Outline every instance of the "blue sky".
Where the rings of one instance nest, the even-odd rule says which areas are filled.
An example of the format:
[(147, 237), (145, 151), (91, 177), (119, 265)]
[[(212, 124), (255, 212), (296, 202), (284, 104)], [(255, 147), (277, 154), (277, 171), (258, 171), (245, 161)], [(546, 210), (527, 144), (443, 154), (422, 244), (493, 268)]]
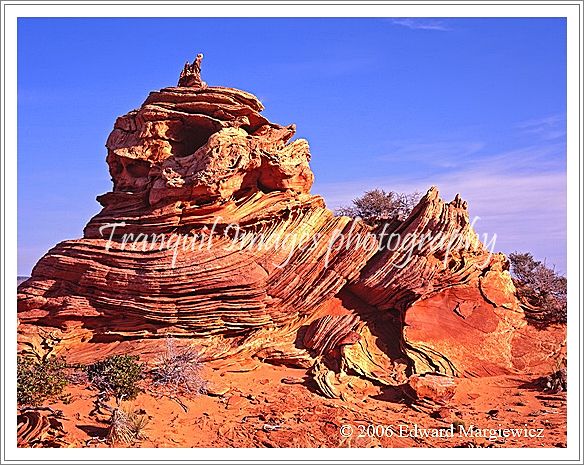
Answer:
[(18, 274), (27, 276), (35, 262), (58, 241), (81, 237), (84, 224), (100, 209), (95, 197), (111, 189), (104, 145), (116, 117), (140, 105), (150, 91), (175, 84), (185, 61), (204, 51), (203, 75), (208, 84), (236, 87), (255, 93), (266, 106), (265, 115), (277, 124), (297, 124), (297, 136), (309, 139), (316, 182), (311, 192), (323, 195), (332, 209), (373, 188), (410, 192), (436, 185), (448, 201), (458, 192), (468, 201), (471, 214), (481, 216), (475, 227), (480, 234), (497, 234), (497, 251), (529, 251), (566, 272), (566, 22), (559, 18), (513, 18), (230, 19), (124, 19), (20, 18), (18, 25)]

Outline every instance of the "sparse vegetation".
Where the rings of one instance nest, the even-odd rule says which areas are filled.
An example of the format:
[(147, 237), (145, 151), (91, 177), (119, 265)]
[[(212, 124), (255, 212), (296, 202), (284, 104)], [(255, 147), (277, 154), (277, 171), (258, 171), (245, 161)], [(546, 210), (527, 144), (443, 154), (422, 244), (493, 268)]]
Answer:
[(360, 217), (363, 221), (372, 226), (376, 226), (384, 222), (393, 220), (394, 219), (403, 220), (410, 214), (412, 210), (419, 201), (421, 196), (420, 192), (415, 192), (410, 194), (398, 193), (392, 191), (386, 192), (381, 189), (376, 189), (368, 191), (362, 196), (353, 200), (351, 206), (342, 207), (337, 210), (339, 214), (355, 218)]
[(67, 384), (66, 368), (67, 368), (66, 362), (63, 358), (59, 358), (52, 356), (45, 359), (39, 359), (29, 356), (24, 356), (20, 355), (17, 359), (17, 401), (19, 405), (24, 405), (37, 406), (46, 400), (54, 399), (60, 395)]
[(148, 422), (148, 417), (144, 414), (124, 409), (125, 408), (116, 408), (112, 413), (108, 430), (107, 440), (113, 445), (116, 444), (130, 444), (136, 441), (144, 438), (143, 432)]
[(175, 394), (184, 395), (197, 395), (206, 391), (207, 383), (202, 376), (202, 365), (199, 351), (194, 347), (190, 346), (178, 348), (175, 340), (170, 338), (166, 340), (166, 349), (157, 359), (151, 373), (154, 385)]
[(555, 394), (563, 392), (567, 392), (567, 360), (564, 356), (556, 360), (555, 366), (549, 374), (536, 378), (531, 382), (524, 385), (526, 387), (548, 393)]
[(106, 399), (113, 395), (118, 405), (123, 400), (130, 400), (136, 398), (141, 390), (139, 383), (144, 378), (144, 364), (138, 363), (139, 357), (130, 355), (115, 355), (87, 366), (86, 370), (90, 384), (101, 393), (105, 394)]
[(545, 377), (545, 383), (543, 387), (544, 391), (549, 391), (554, 393), (563, 392), (567, 392), (567, 370), (566, 366), (565, 366)]
[(545, 326), (558, 323), (565, 324), (567, 320), (567, 279), (557, 273), (553, 267), (549, 267), (544, 263), (535, 260), (531, 254), (514, 252), (509, 257), (512, 272), (519, 296), (526, 304), (527, 316), (532, 323), (539, 326)]

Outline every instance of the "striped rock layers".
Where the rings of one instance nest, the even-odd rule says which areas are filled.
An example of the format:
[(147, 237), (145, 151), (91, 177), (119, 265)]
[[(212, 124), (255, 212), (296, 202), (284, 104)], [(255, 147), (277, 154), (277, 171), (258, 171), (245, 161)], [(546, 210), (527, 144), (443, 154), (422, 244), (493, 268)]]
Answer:
[[(217, 336), (238, 346), (260, 351), (269, 359), (269, 344), (285, 344), (291, 334), (290, 350), (297, 359), (337, 357), (340, 367), (385, 384), (399, 384), (402, 374), (437, 372), (455, 376), (492, 374), (535, 366), (553, 351), (553, 342), (538, 359), (503, 256), (488, 253), (469, 223), (467, 205), (458, 197), (446, 204), (432, 187), (406, 220), (393, 222), (381, 232), (347, 217), (334, 216), (321, 197), (309, 194), (313, 181), (308, 143), (302, 139), (292, 140), (296, 127), (273, 124), (262, 115), (263, 106), (253, 95), (233, 88), (199, 86), (170, 87), (151, 93), (141, 107), (117, 119), (107, 142), (107, 161), (113, 183), (113, 191), (97, 197), (104, 209), (87, 223), (83, 238), (59, 243), (36, 264), (31, 277), (18, 290), (20, 344), (31, 344), (39, 329), (87, 345), (115, 341), (150, 340), (170, 335), (196, 338)], [(279, 360), (286, 360), (285, 350), (279, 348)]]

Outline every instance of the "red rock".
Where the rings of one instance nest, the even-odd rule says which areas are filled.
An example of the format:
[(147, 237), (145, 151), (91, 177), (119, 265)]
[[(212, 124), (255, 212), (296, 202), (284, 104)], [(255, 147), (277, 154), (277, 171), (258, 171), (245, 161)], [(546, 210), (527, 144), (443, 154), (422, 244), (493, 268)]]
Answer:
[(451, 377), (427, 374), (422, 376), (418, 375), (414, 375), (409, 378), (409, 386), (412, 388), (418, 399), (425, 399), (440, 404), (445, 404), (451, 400), (455, 393), (456, 389), (456, 384)]
[[(113, 184), (112, 191), (97, 197), (103, 208), (85, 227), (83, 238), (58, 243), (36, 264), (31, 277), (18, 288), (19, 341), (21, 349), (42, 350), (49, 334), (53, 348), (70, 347), (69, 356), (86, 358), (109, 342), (121, 342), (110, 351), (156, 349), (156, 339), (170, 335), (205, 339), (207, 358), (222, 358), (245, 352), (264, 362), (309, 367), (319, 362), (314, 371), (332, 397), (338, 397), (336, 372), (345, 371), (386, 384), (396, 384), (406, 376), (437, 372), (453, 376), (484, 376), (544, 366), (561, 347), (563, 330), (537, 331), (527, 325), (503, 256), (489, 254), (472, 228), (466, 204), (458, 195), (452, 202), (442, 201), (436, 188), (430, 188), (405, 221), (394, 221), (386, 234), (442, 240), (435, 244), (420, 241), (413, 250), (407, 242), (392, 248), (380, 248), (380, 239), (368, 225), (333, 215), (320, 196), (309, 193), (313, 182), (308, 142), (293, 138), (296, 126), (274, 124), (261, 114), (263, 106), (255, 96), (237, 89), (206, 86), (197, 74), (201, 62), (186, 65), (178, 85), (150, 93), (141, 107), (118, 118), (107, 141), (107, 161)], [(174, 233), (191, 239), (186, 248), (169, 246)], [(338, 349), (337, 366), (322, 364), (320, 358)], [(153, 233), (159, 242), (133, 242), (137, 237), (150, 239)], [(113, 231), (111, 223), (124, 223)], [(124, 234), (134, 234), (124, 243)], [(159, 247), (163, 236), (167, 247)]]
[(286, 377), (281, 379), (281, 383), (290, 385), (297, 384), (303, 384), (304, 382), (305, 381), (301, 378)]
[(241, 409), (244, 405), (246, 403), (246, 399), (243, 397), (239, 395), (235, 394), (230, 397), (229, 398), (227, 402), (227, 409)]
[(359, 317), (355, 315), (334, 315), (336, 316), (327, 315), (312, 322), (304, 334), (303, 341), (304, 346), (312, 350), (319, 355), (325, 354), (341, 345), (352, 344), (358, 341), (361, 337), (355, 331), (359, 322)]
[(62, 417), (58, 415), (49, 408), (29, 409), (26, 408), (19, 411), (17, 419), (18, 428), (17, 441), (18, 447), (66, 447), (67, 444), (65, 432), (61, 421)]
[[(69, 321), (79, 321), (100, 339), (149, 336), (172, 332), (195, 336), (220, 333), (236, 335), (275, 325), (279, 326), (297, 319), (340, 290), (367, 260), (360, 250), (341, 250), (330, 253), (329, 266), (325, 266), (327, 243), (335, 229), (349, 229), (348, 218), (336, 218), (324, 206), (322, 198), (308, 194), (314, 178), (308, 164), (310, 155), (307, 142), (301, 139), (288, 143), (296, 128), (272, 123), (258, 113), (264, 108), (254, 96), (240, 90), (218, 87), (174, 87), (151, 93), (141, 108), (118, 118), (107, 142), (107, 158), (114, 190), (97, 198), (105, 208), (86, 225), (83, 239), (62, 242), (46, 254), (35, 267), (32, 278), (19, 287), (19, 308), (21, 323), (65, 328)], [(123, 234), (170, 235), (177, 232), (190, 237), (205, 237), (175, 256), (173, 249), (148, 242), (133, 247), (120, 241)], [(289, 243), (280, 240), (278, 248), (238, 242), (234, 254), (232, 223), (241, 227), (238, 237), (253, 233), (267, 242), (290, 237)], [(323, 236), (318, 248), (302, 250), (292, 240), (311, 245), (311, 236)], [(106, 224), (123, 222), (126, 226), (99, 231)], [(368, 229), (361, 225), (356, 229), (364, 234)], [(114, 240), (106, 250), (111, 232)], [(212, 247), (206, 247), (212, 235)]]

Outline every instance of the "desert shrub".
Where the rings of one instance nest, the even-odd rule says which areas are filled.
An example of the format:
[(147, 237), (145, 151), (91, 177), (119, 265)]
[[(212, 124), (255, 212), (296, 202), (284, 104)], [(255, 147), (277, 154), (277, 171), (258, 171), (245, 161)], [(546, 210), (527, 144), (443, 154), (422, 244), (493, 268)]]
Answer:
[(66, 374), (68, 384), (75, 385), (85, 385), (89, 384), (89, 382), (85, 366), (77, 363), (78, 364), (68, 364)]
[(567, 392), (567, 370), (566, 366), (565, 366), (553, 372), (545, 378), (545, 383), (543, 386), (544, 391), (549, 391), (554, 393), (563, 392)]
[(567, 361), (565, 357), (557, 360), (554, 369), (548, 374), (535, 379), (533, 382), (528, 384), (529, 388), (534, 388), (542, 391), (556, 394), (562, 392), (567, 392)]
[(60, 395), (67, 384), (66, 369), (67, 367), (65, 359), (53, 356), (43, 359), (38, 359), (28, 356), (20, 356), (17, 359), (17, 402), (21, 405), (26, 405), (37, 406), (46, 400), (53, 399)]
[(520, 253), (514, 252), (509, 255), (511, 270), (520, 297), (527, 305), (527, 316), (532, 323), (541, 326), (558, 323), (565, 324), (567, 319), (567, 278), (557, 273), (553, 267), (549, 267), (544, 263), (535, 260), (530, 253)]
[(116, 408), (112, 413), (109, 423), (107, 438), (112, 445), (121, 443), (130, 444), (140, 439), (144, 438), (143, 432), (148, 422), (148, 417), (144, 414), (142, 414), (121, 408)]
[(194, 347), (190, 346), (178, 348), (174, 340), (169, 338), (166, 342), (166, 349), (156, 360), (151, 372), (152, 379), (155, 386), (163, 388), (173, 393), (187, 395), (196, 395), (205, 392), (207, 387), (207, 383), (202, 376), (202, 370), (203, 366), (199, 351)]
[(375, 226), (383, 222), (395, 219), (402, 220), (407, 217), (418, 202), (421, 195), (417, 191), (411, 194), (397, 193), (392, 191), (386, 192), (381, 189), (376, 189), (368, 191), (362, 196), (353, 200), (351, 206), (347, 206), (337, 209), (337, 213), (345, 216), (349, 216), (354, 218), (359, 217), (368, 224)]
[(115, 355), (87, 366), (86, 370), (90, 385), (99, 391), (115, 398), (118, 404), (122, 400), (130, 400), (135, 398), (141, 390), (139, 384), (140, 380), (144, 378), (144, 365), (138, 363), (139, 357), (128, 355)]

